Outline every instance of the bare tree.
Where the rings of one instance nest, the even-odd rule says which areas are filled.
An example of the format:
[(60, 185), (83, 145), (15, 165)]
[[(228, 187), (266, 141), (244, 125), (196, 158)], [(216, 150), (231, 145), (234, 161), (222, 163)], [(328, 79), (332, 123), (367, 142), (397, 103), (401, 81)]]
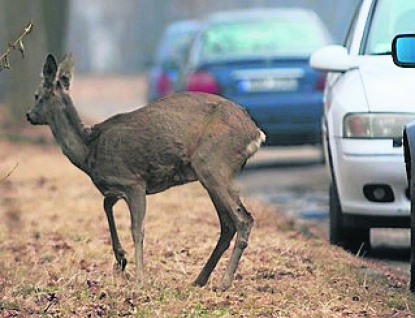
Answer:
[(67, 31), (69, 15), (69, 0), (41, 0), (42, 12), (42, 18), (44, 26), (46, 42), (46, 50), (49, 52), (54, 54), (60, 59), (62, 58), (65, 52), (66, 41), (67, 37)]
[[(10, 56), (10, 63), (13, 71), (2, 74), (2, 80), (8, 84), (1, 88), (4, 92), (6, 104), (11, 125), (16, 126), (20, 126), (24, 121), (24, 115), (28, 107), (32, 100), (32, 93), (35, 88), (34, 79), (38, 77), (38, 66), (42, 63), (45, 51), (50, 50), (56, 51), (57, 54), (61, 54), (65, 40), (66, 20), (65, 18), (68, 14), (68, 7), (63, 4), (68, 0), (53, 1), (53, 6), (58, 12), (51, 9), (46, 11), (46, 4), (47, 0), (4, 0), (0, 2), (2, 11), (0, 13), (3, 23), (1, 34), (4, 43), (8, 43), (11, 39), (15, 39), (21, 31), (22, 26), (29, 21), (33, 21), (36, 27), (36, 31), (27, 38), (26, 46), (27, 56), (24, 60), (17, 61), (18, 55), (14, 55)], [(59, 42), (55, 47), (54, 42)], [(41, 12), (43, 8), (46, 12)]]
[[(2, 73), (3, 88), (5, 97), (5, 105), (7, 106), (9, 123), (15, 126), (19, 126), (23, 122), (25, 110), (32, 99), (29, 92), (34, 89), (31, 79), (38, 75), (38, 71), (36, 66), (41, 63), (43, 47), (43, 42), (41, 33), (37, 27), (37, 32), (33, 32), (27, 39), (26, 44), (27, 57), (23, 60), (16, 54), (10, 56), (10, 64), (12, 67), (12, 71)], [(3, 43), (7, 44), (11, 39), (15, 39), (21, 31), (22, 26), (31, 20), (39, 27), (36, 21), (40, 21), (39, 17), (37, 5), (40, 5), (39, 0), (28, 1), (20, 0), (3, 0), (1, 13), (4, 25), (2, 29), (2, 34)]]

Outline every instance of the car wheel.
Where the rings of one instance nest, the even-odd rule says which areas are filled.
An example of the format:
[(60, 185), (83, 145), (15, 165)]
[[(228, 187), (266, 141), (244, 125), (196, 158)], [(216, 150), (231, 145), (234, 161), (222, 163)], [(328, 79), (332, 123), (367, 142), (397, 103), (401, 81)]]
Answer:
[(343, 223), (343, 217), (340, 203), (336, 187), (331, 183), (329, 193), (329, 235), (330, 243), (334, 245), (340, 246), (353, 253), (361, 253), (370, 249), (370, 228), (353, 228), (345, 227)]

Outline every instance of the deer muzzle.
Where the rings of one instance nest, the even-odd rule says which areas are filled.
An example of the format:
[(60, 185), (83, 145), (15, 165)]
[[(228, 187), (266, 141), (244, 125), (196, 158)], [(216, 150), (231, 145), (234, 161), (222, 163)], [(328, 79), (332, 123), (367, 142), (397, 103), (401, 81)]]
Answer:
[(37, 122), (35, 118), (33, 118), (33, 116), (30, 111), (26, 113), (26, 117), (28, 122), (29, 120), (30, 124), (35, 125), (41, 124)]

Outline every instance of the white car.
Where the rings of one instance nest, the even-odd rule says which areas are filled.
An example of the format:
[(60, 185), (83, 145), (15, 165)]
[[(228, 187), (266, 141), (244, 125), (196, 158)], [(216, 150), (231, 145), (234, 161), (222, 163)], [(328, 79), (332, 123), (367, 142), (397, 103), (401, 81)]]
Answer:
[(309, 61), (313, 68), (328, 72), (324, 101), (323, 137), (326, 159), (331, 174), (330, 199), (330, 242), (356, 252), (361, 248), (370, 248), (370, 229), (378, 227), (387, 228), (399, 227), (404, 228), (410, 227), (410, 203), (403, 156), (402, 137), (402, 127), (415, 117), (415, 69), (401, 68), (394, 65), (391, 54), (391, 44), (395, 35), (401, 33), (415, 33), (415, 1), (401, 0), (363, 0), (359, 6), (350, 27), (344, 46), (334, 45), (325, 47), (315, 52)]

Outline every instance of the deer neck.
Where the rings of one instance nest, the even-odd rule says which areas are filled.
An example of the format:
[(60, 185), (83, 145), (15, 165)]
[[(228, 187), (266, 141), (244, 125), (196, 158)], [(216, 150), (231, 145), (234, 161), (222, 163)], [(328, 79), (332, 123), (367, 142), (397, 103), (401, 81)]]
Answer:
[(51, 129), (56, 141), (59, 145), (64, 153), (72, 163), (83, 171), (88, 172), (87, 159), (89, 152), (89, 148), (87, 144), (87, 141), (89, 130), (85, 128), (70, 98), (68, 97), (64, 99), (65, 106), (52, 114), (53, 118), (50, 122)]

